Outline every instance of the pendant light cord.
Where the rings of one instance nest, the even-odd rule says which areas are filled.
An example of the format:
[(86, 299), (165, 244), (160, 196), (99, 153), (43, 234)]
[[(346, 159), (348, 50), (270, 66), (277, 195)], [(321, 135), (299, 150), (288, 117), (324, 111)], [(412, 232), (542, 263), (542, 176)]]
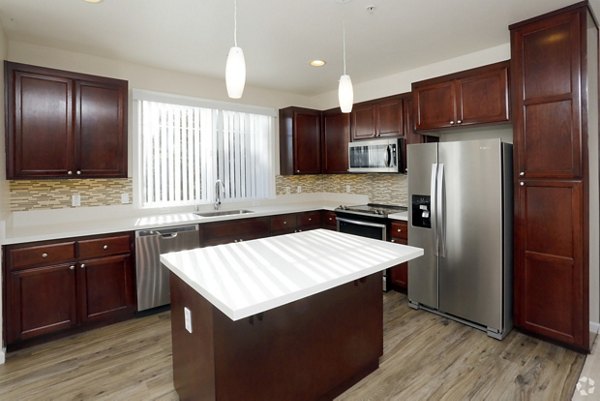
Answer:
[(237, 0), (234, 0), (234, 46), (237, 47)]
[(342, 21), (343, 35), (343, 74), (346, 75), (346, 37), (345, 20)]

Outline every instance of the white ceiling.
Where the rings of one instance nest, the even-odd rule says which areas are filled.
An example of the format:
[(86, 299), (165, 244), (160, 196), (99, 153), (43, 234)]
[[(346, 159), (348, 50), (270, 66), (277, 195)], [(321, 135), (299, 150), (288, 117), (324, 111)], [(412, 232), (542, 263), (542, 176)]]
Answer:
[[(247, 66), (247, 84), (306, 95), (315, 95), (335, 89), (342, 70), (341, 34), (343, 17), (347, 27), (347, 69), (354, 83), (366, 81), (509, 42), (509, 24), (572, 4), (574, 0), (355, 0), (343, 5), (337, 0), (238, 0), (238, 45), (244, 49)], [(86, 3), (82, 0), (0, 0), (0, 21), (9, 39), (128, 61), (161, 68), (223, 79), (225, 62), (228, 50), (233, 44), (233, 0), (106, 0), (96, 5)], [(308, 61), (314, 58), (326, 59), (328, 65), (318, 69), (308, 66)], [(367, 6), (376, 6), (372, 14), (367, 11)]]

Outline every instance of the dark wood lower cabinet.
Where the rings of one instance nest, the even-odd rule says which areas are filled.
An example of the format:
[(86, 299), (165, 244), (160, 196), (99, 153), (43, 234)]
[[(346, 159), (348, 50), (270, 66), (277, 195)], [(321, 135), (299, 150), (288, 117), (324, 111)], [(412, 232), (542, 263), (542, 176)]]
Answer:
[(516, 232), (515, 251), (515, 286), (514, 290), (515, 308), (515, 322), (517, 326), (574, 347), (585, 350), (589, 340), (588, 321), (589, 317), (588, 286), (588, 271), (583, 269), (584, 257), (583, 243), (585, 234), (581, 223), (583, 219), (583, 184), (579, 181), (531, 181), (523, 180), (516, 194), (519, 213), (520, 229)]
[(76, 286), (74, 265), (69, 263), (35, 268), (11, 272), (7, 281), (6, 290), (7, 311), (5, 323), (7, 344), (65, 330), (76, 326)]
[[(388, 274), (389, 288), (396, 290), (406, 292), (408, 287), (408, 262), (405, 262), (389, 269)], [(390, 226), (389, 235), (391, 242), (395, 242), (403, 245), (407, 245), (408, 232), (407, 227), (407, 221), (393, 221)]]
[(5, 323), (6, 343), (9, 349), (21, 347), (25, 344), (79, 330), (132, 317), (136, 311), (134, 267), (132, 257), (133, 238), (132, 233), (116, 234), (14, 245), (4, 246), (4, 269), (6, 301), (5, 306)]
[[(171, 317), (173, 356), (173, 379), (175, 388), (181, 400), (258, 401), (282, 400), (307, 401), (332, 399), (378, 367), (383, 350), (383, 299), (381, 293), (381, 272), (364, 278), (253, 316), (235, 321), (230, 319), (175, 275), (170, 274), (171, 298)], [(184, 306), (191, 311), (192, 333), (185, 330)]]
[(81, 313), (80, 317), (82, 322), (89, 322), (101, 320), (113, 320), (125, 315), (131, 315), (135, 310), (135, 288), (131, 258), (128, 254), (113, 256), (82, 261), (79, 265), (79, 269), (77, 273), (79, 282), (80, 300), (79, 304)]

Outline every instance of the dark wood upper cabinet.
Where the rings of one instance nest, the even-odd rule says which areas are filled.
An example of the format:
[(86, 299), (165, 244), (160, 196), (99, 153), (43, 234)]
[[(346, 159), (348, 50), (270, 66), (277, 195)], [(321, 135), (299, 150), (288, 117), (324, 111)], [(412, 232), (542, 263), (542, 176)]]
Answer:
[(332, 174), (347, 173), (348, 167), (348, 145), (350, 138), (350, 114), (341, 112), (339, 108), (325, 111), (322, 116), (323, 128), (322, 132), (323, 136), (322, 157), (322, 172), (326, 174)]
[(290, 107), (279, 110), (280, 124), (280, 171), (282, 175), (305, 174), (319, 174), (321, 171), (321, 112), (316, 110), (294, 107)]
[(515, 189), (514, 308), (515, 326), (585, 352), (590, 350), (589, 319), (589, 272), (590, 260), (598, 260), (598, 245), (589, 243), (590, 224), (597, 227), (598, 221), (590, 222), (590, 208), (598, 209), (598, 198), (589, 200), (590, 180), (598, 181), (598, 171), (588, 171), (588, 158), (598, 158), (597, 141), (595, 149), (588, 149), (588, 136), (598, 137), (598, 126), (587, 121), (588, 106), (591, 113), (598, 113), (598, 96), (597, 77), (587, 77), (588, 71), (598, 74), (598, 28), (586, 2), (578, 4), (510, 26), (511, 38), (512, 105), (514, 128), (514, 157)]
[(393, 96), (365, 102), (355, 104), (351, 113), (351, 126), (352, 140), (370, 139), (378, 137), (404, 136), (403, 115), (403, 101), (400, 95)]
[(93, 76), (5, 61), (5, 80), (6, 102), (5, 109), (7, 156), (7, 179), (122, 177), (127, 177), (127, 81)]
[(509, 62), (506, 61), (458, 73), (417, 82), (412, 84), (413, 103), (416, 130), (429, 130), (483, 124), (500, 123), (509, 121), (509, 83), (508, 74)]

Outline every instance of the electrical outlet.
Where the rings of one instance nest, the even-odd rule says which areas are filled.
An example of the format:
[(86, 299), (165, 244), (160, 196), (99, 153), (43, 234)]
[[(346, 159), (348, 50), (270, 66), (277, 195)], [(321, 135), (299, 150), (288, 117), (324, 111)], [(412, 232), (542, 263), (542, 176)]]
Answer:
[(72, 205), (73, 207), (77, 207), (81, 205), (81, 198), (79, 193), (76, 193), (72, 194)]
[(302, 191), (302, 186), (298, 185), (300, 186), (297, 186), (297, 193), (301, 193)]
[(184, 307), (184, 315), (185, 329), (190, 333), (192, 333), (192, 327), (191, 310), (186, 307)]
[(121, 202), (122, 204), (126, 204), (129, 203), (129, 194), (127, 193), (122, 193), (121, 196)]

